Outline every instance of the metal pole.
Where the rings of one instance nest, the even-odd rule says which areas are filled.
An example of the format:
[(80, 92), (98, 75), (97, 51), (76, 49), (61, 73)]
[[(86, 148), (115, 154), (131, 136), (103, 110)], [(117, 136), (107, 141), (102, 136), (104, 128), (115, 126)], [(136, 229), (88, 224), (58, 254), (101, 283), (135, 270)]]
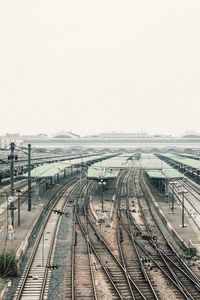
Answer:
[(44, 221), (44, 210), (43, 213), (43, 227), (42, 242), (42, 266), (44, 266), (44, 232), (45, 228)]
[(168, 189), (169, 185), (169, 179), (167, 178), (165, 178), (165, 200), (168, 204), (169, 200), (169, 193)]
[(20, 202), (19, 191), (18, 194), (18, 226), (20, 226)]
[(182, 227), (184, 227), (184, 193), (182, 193)]
[(4, 248), (3, 252), (4, 262), (4, 269), (5, 271), (6, 263), (6, 250), (7, 234), (7, 228), (8, 230), (7, 225), (8, 227), (7, 221), (8, 223), (7, 216), (8, 218), (7, 213), (7, 195), (8, 194), (4, 193)]
[(36, 202), (39, 202), (39, 187), (40, 189), (39, 184), (39, 179), (36, 179), (35, 184), (35, 196)]
[[(12, 142), (10, 145), (10, 151), (11, 149), (10, 158), (10, 192), (11, 196), (14, 196), (14, 154), (15, 144)], [(14, 229), (14, 202), (13, 200), (10, 204), (11, 214), (11, 224), (13, 227)]]
[(101, 244), (102, 230), (102, 224), (100, 222), (100, 250), (99, 255), (101, 258), (101, 249), (102, 245)]
[(31, 211), (31, 144), (28, 144), (28, 211)]
[(173, 190), (172, 202), (172, 206), (171, 209), (173, 213), (174, 207), (174, 200), (175, 202), (174, 195), (174, 184), (172, 182)]
[(103, 183), (102, 181), (101, 188), (101, 195), (102, 209), (102, 213), (104, 211), (103, 202)]
[(81, 157), (81, 161), (80, 174), (80, 197), (81, 199), (81, 195), (82, 181), (82, 155)]
[(14, 154), (15, 144), (12, 142), (10, 145), (10, 151), (11, 149), (10, 158), (10, 182), (11, 188), (10, 193), (11, 191), (11, 196), (14, 196)]

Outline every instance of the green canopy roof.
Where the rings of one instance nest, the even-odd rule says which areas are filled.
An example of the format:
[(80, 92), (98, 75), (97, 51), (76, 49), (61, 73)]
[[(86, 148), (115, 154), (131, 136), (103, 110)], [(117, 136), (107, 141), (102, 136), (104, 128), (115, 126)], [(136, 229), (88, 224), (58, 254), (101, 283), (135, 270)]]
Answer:
[(116, 178), (118, 175), (120, 168), (123, 168), (126, 164), (128, 167), (127, 157), (121, 156), (118, 156), (96, 163), (89, 167), (87, 175), (88, 178), (93, 179), (107, 179)]
[(156, 179), (174, 179), (183, 178), (183, 175), (181, 173), (174, 169), (170, 168), (171, 169), (155, 170), (147, 170), (146, 173), (147, 173), (149, 177)]
[[(73, 159), (74, 160), (69, 160), (53, 163), (45, 164), (42, 166), (37, 167), (32, 170), (31, 171), (31, 178), (46, 178), (53, 177), (58, 174), (65, 169), (69, 167), (79, 165), (83, 163), (93, 161), (99, 159), (103, 157), (104, 156), (101, 155), (97, 156), (93, 156), (81, 158)], [(21, 175), (26, 178), (28, 177), (28, 173)]]
[(169, 153), (165, 154), (161, 154), (167, 158), (171, 159), (177, 162), (181, 163), (199, 171), (200, 171), (200, 160), (196, 160), (188, 158), (184, 158), (176, 155), (174, 154)]

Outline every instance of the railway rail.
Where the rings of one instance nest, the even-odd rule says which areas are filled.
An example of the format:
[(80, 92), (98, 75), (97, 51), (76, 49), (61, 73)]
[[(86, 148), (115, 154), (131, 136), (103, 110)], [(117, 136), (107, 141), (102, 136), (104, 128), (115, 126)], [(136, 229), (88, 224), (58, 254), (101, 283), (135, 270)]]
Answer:
[(73, 179), (69, 181), (62, 186), (56, 196), (52, 198), (48, 205), (44, 208), (43, 215), (42, 225), (39, 232), (34, 245), (32, 252), (28, 261), (15, 295), (14, 300), (25, 299), (32, 299), (30, 300), (39, 299), (43, 299), (47, 296), (48, 290), (48, 286), (51, 270), (52, 254), (53, 254), (58, 226), (60, 220), (61, 214), (55, 214), (54, 212), (63, 210), (71, 194), (78, 184), (77, 179)]
[(178, 180), (174, 185), (172, 190), (178, 201), (181, 206), (183, 205), (181, 195), (182, 191), (184, 194), (184, 208), (196, 226), (199, 231), (200, 229), (200, 207), (199, 209), (200, 201), (200, 190), (189, 181), (188, 180), (182, 181), (184, 180)]
[[(145, 195), (142, 199), (145, 201), (139, 201), (140, 209), (145, 227), (147, 235), (146, 236), (149, 243), (146, 253), (150, 256), (152, 251), (149, 251), (150, 244), (154, 250), (156, 250), (158, 256), (156, 261), (154, 259), (154, 263), (160, 262), (159, 263), (161, 267), (164, 263), (164, 268), (162, 267), (162, 273), (166, 275), (170, 280), (173, 285), (173, 288), (177, 287), (176, 288), (175, 294), (184, 297), (184, 299), (200, 299), (200, 281), (196, 276), (184, 262), (173, 248), (171, 243), (167, 239), (165, 235), (161, 229), (163, 226), (158, 223), (158, 217), (149, 200), (147, 196), (147, 190), (145, 189), (145, 185), (144, 178), (138, 174), (138, 182), (134, 182), (137, 186), (137, 190), (141, 189), (141, 194)], [(141, 230), (137, 225), (137, 230), (139, 230), (141, 235), (143, 234), (143, 230)], [(133, 217), (131, 219), (135, 227), (136, 225), (133, 221)], [(155, 241), (154, 237), (158, 237)], [(143, 250), (145, 249), (143, 246)]]
[[(119, 186), (119, 195), (122, 190), (122, 196), (125, 191), (125, 196), (119, 198), (118, 213), (117, 231), (118, 243), (121, 257), (124, 266), (131, 277), (137, 284), (138, 289), (142, 292), (142, 296), (136, 292), (138, 290), (132, 290), (133, 294), (133, 299), (159, 299), (159, 295), (155, 288), (154, 284), (152, 280), (149, 276), (143, 265), (141, 256), (134, 241), (133, 232), (131, 225), (130, 217), (129, 219), (125, 213), (124, 217), (121, 212), (129, 212), (129, 199), (128, 201), (129, 196), (128, 183), (131, 177), (131, 170), (123, 176)], [(127, 233), (127, 228), (130, 230)], [(129, 236), (129, 232), (131, 233)]]

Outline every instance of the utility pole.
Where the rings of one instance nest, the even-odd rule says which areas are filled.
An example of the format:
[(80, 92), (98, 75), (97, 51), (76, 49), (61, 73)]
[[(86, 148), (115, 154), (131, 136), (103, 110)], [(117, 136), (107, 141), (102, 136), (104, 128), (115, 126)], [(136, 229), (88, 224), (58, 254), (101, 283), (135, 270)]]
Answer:
[(11, 188), (10, 193), (11, 191), (11, 196), (14, 196), (14, 153), (15, 145), (13, 142), (10, 144), (10, 148), (11, 152), (9, 157), (7, 158), (10, 158), (10, 180)]
[(169, 201), (169, 180), (166, 176), (165, 178), (165, 202), (168, 203)]
[[(10, 145), (10, 148), (11, 152), (9, 157), (8, 155), (8, 159), (10, 159), (10, 193), (12, 198), (14, 195), (14, 153), (15, 145), (12, 141)], [(14, 205), (13, 200), (11, 203), (10, 201), (11, 218), (11, 224), (13, 227), (14, 229)]]
[(28, 144), (28, 211), (31, 211), (31, 144)]
[(186, 225), (184, 223), (184, 208), (185, 210), (184, 201), (184, 194), (189, 192), (186, 190), (181, 191), (177, 192), (182, 195), (182, 228), (186, 227)]

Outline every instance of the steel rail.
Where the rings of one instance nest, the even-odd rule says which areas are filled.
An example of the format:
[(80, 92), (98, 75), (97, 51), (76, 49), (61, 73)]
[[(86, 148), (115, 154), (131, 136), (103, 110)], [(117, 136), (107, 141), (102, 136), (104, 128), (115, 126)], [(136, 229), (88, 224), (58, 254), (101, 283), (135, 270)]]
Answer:
[[(37, 238), (34, 244), (34, 246), (29, 259), (24, 276), (24, 277), (21, 284), (20, 283), (20, 288), (15, 299), (15, 300), (19, 300), (21, 298), (26, 282), (29, 273), (33, 262), (39, 245), (41, 239), (43, 234), (43, 231), (47, 224), (49, 219), (52, 212), (49, 210), (51, 203), (49, 203), (48, 204), (42, 214), (46, 214), (44, 213), (47, 212), (47, 214), (45, 217), (44, 224), (40, 230), (38, 234)], [(60, 198), (60, 192), (62, 195), (65, 191), (68, 184), (69, 186), (69, 182), (66, 182), (59, 190), (56, 194), (57, 198), (52, 204), (52, 207), (55, 207), (59, 201), (58, 194)], [(54, 199), (55, 195), (53, 197), (52, 195), (50, 202)], [(72, 184), (73, 186), (73, 181)]]
[[(127, 270), (124, 257), (122, 248), (121, 243), (121, 238), (119, 228), (119, 224), (117, 221), (117, 235), (118, 245), (119, 249), (122, 262), (124, 269), (126, 269), (126, 272)], [(134, 295), (133, 290), (131, 286), (130, 281), (128, 277), (127, 273), (125, 274), (126, 278), (129, 288), (129, 289), (131, 293), (132, 299), (136, 300), (135, 296)], [(145, 297), (144, 299), (146, 299)]]
[(188, 296), (184, 293), (185, 292), (181, 290), (179, 286), (172, 278), (163, 268), (164, 267), (161, 267), (151, 255), (145, 248), (144, 246), (139, 243), (131, 233), (123, 222), (122, 223), (122, 224), (134, 242), (146, 255), (150, 257), (151, 261), (163, 272), (166, 276), (174, 285), (183, 295), (186, 299), (190, 300), (192, 298), (188, 298)]
[(200, 186), (199, 188), (192, 183), (191, 181), (187, 180), (184, 181), (182, 180), (179, 181), (183, 181), (185, 184), (189, 186), (189, 188), (196, 192), (196, 193), (200, 195)]
[[(153, 295), (157, 300), (159, 299), (152, 285), (149, 277), (142, 263), (142, 261), (136, 246), (134, 242), (133, 235), (130, 218), (129, 205), (129, 201), (127, 197), (126, 200), (126, 213), (128, 217), (128, 219), (129, 229), (132, 235), (131, 238), (133, 252), (134, 250), (135, 252), (140, 265), (141, 271), (146, 282), (148, 282), (150, 289), (151, 290)], [(123, 182), (125, 184), (126, 190), (129, 194), (130, 193), (129, 188), (129, 182), (130, 178), (133, 173), (132, 169), (127, 175), (127, 176), (124, 177)], [(117, 211), (118, 219), (122, 225), (123, 226), (121, 218), (120, 209)], [(129, 236), (130, 238), (130, 235)]]
[[(197, 209), (188, 197), (185, 195), (184, 197), (189, 203), (197, 213), (198, 214), (200, 214), (200, 210), (199, 212)], [(185, 184), (181, 184), (181, 186), (187, 189), (193, 197), (195, 197), (198, 202), (200, 202), (200, 199), (193, 194), (188, 188), (183, 185)], [(180, 191), (178, 187), (176, 186), (175, 185), (175, 191), (176, 189), (178, 193)], [(179, 198), (177, 194), (176, 195), (177, 197), (180, 203), (181, 203), (181, 199)]]
[(148, 283), (150, 287), (153, 294), (157, 300), (159, 299), (156, 293), (155, 289), (154, 289), (149, 277), (147, 274), (147, 273), (142, 263), (141, 257), (135, 244), (133, 239), (133, 235), (130, 218), (128, 216), (129, 228), (131, 233), (131, 237), (132, 245), (135, 251), (137, 256), (140, 263), (141, 268), (143, 275), (145, 279)]
[[(189, 280), (193, 283), (198, 291), (200, 291), (199, 281), (198, 283), (189, 268), (186, 269), (187, 272), (186, 272), (173, 261), (160, 249), (158, 247), (154, 241), (152, 240), (149, 241), (152, 243), (159, 253), (166, 257), (173, 265), (175, 267)], [(181, 282), (179, 278), (174, 272), (171, 268), (169, 264), (165, 259), (165, 263), (168, 269), (176, 281), (178, 285), (182, 287), (183, 290), (185, 290), (186, 294), (190, 295), (189, 297), (191, 298), (192, 296), (191, 295), (185, 287), (184, 283)], [(153, 214), (150, 206), (149, 205), (148, 200), (147, 203), (149, 210), (153, 219), (164, 239), (167, 245), (168, 245), (168, 242), (165, 237), (163, 233), (160, 229), (158, 224)], [(150, 234), (151, 234), (148, 228), (148, 225), (146, 221), (145, 220), (145, 216), (142, 211), (142, 208), (141, 210), (145, 224), (146, 227), (149, 233)], [(143, 185), (139, 182), (141, 189), (144, 191)], [(143, 183), (146, 184), (144, 181), (144, 179), (142, 176)], [(173, 251), (173, 249), (170, 250)], [(180, 259), (179, 262), (180, 264)], [(185, 264), (184, 267), (185, 269)]]
[[(73, 229), (72, 248), (72, 278), (71, 282), (72, 288), (72, 300), (74, 300), (76, 299), (75, 290), (75, 255), (76, 237), (77, 239), (76, 230), (76, 223), (78, 211), (78, 201), (79, 201), (81, 197), (80, 197), (83, 192), (84, 195), (84, 189), (88, 190), (91, 184), (93, 184), (93, 182), (86, 182), (82, 187), (80, 191), (80, 195), (76, 200), (73, 207)], [(92, 269), (90, 254), (90, 245), (89, 245), (87, 240), (86, 239), (88, 258), (89, 266), (90, 270), (90, 274), (92, 283), (93, 297), (94, 300), (97, 300), (97, 296), (95, 286), (94, 278), (93, 274)]]
[(131, 277), (129, 273), (124, 268), (118, 259), (114, 254), (108, 245), (105, 241), (100, 235), (97, 231), (94, 226), (91, 222), (89, 218), (87, 216), (88, 221), (90, 225), (94, 231), (96, 236), (100, 239), (101, 238), (101, 240), (106, 248), (110, 254), (114, 259), (117, 263), (123, 272), (125, 276), (125, 274), (127, 274), (130, 281), (134, 286), (142, 297), (143, 297), (143, 295), (139, 288), (138, 289), (137, 285)]
[[(200, 289), (200, 281), (196, 276), (189, 268), (185, 263), (183, 265), (183, 261), (180, 257), (177, 252), (175, 252), (173, 247), (172, 246), (166, 238), (162, 231), (161, 231), (157, 222), (153, 214), (150, 206), (149, 205), (148, 201), (147, 200), (147, 204), (149, 208), (151, 215), (156, 225), (164, 239), (166, 243), (170, 248), (173, 254), (182, 266), (182, 267), (184, 266), (185, 271), (186, 269), (187, 275), (178, 265), (177, 267), (176, 263), (171, 260), (162, 250), (158, 248), (161, 252), (167, 259), (171, 261), (171, 263), (175, 265), (179, 270), (180, 271), (186, 276), (188, 276), (188, 279), (192, 280), (195, 285), (199, 287), (197, 288)], [(157, 248), (157, 246), (152, 239), (151, 241)], [(145, 218), (145, 217), (141, 208), (141, 212), (143, 215), (144, 220)], [(148, 229), (148, 225), (146, 222), (146, 226)], [(143, 180), (144, 182), (144, 177)], [(192, 279), (193, 277), (193, 281)]]
[[(127, 269), (123, 252), (121, 244), (121, 238), (119, 226), (119, 217), (117, 220), (117, 237), (119, 250), (123, 266), (126, 270), (127, 272)], [(118, 182), (117, 189), (118, 189), (118, 193), (123, 194), (122, 189), (123, 183), (127, 176), (129, 179), (128, 173), (124, 172), (120, 178)], [(133, 289), (132, 289), (130, 281), (126, 272), (126, 277), (129, 288), (130, 291), (133, 299), (136, 299), (134, 295)], [(118, 213), (120, 209), (121, 199), (119, 199), (118, 210), (117, 209)], [(146, 299), (144, 295), (143, 294), (144, 299)]]
[[(50, 264), (51, 259), (53, 251), (53, 250), (55, 243), (56, 235), (58, 227), (61, 217), (61, 215), (58, 215), (58, 218), (57, 218), (53, 234), (51, 241), (51, 242), (48, 254), (46, 265), (49, 266)], [(49, 269), (46, 267), (44, 276), (39, 300), (42, 300), (44, 296), (46, 284), (48, 273)], [(67, 199), (66, 200), (63, 204), (61, 208), (61, 210), (63, 210), (75, 188), (76, 188), (78, 184), (75, 184), (75, 185), (68, 195)]]
[(116, 292), (119, 297), (119, 299), (124, 300), (124, 299), (121, 294), (117, 287), (116, 286), (112, 278), (112, 277), (106, 268), (101, 259), (99, 255), (95, 249), (95, 248), (92, 243), (89, 239), (89, 238), (84, 229), (83, 228), (83, 227), (78, 216), (76, 217), (78, 218), (76, 218), (80, 227), (85, 238), (88, 242), (94, 253), (98, 259), (103, 269), (111, 283)]
[[(86, 230), (87, 243), (89, 243), (88, 240), (89, 237), (88, 232), (88, 222), (90, 222), (90, 221), (87, 214), (87, 209), (86, 205), (84, 205), (85, 219), (86, 225), (87, 223)], [(129, 288), (130, 291), (133, 299), (135, 299), (130, 283), (130, 279), (128, 275), (128, 273), (126, 269), (125, 265), (124, 263), (125, 273), (125, 277), (126, 277)], [(97, 259), (100, 259), (101, 261), (100, 260), (101, 265), (104, 265), (102, 261), (100, 257)], [(98, 234), (95, 230), (95, 234), (97, 235)], [(87, 199), (87, 195), (86, 195), (85, 199)], [(110, 276), (109, 275), (109, 279), (111, 275), (108, 273)], [(147, 299), (145, 298), (143, 297), (143, 299)], [(100, 238), (100, 236), (97, 237)], [(126, 170), (125, 173), (127, 172)], [(88, 189), (86, 192), (87, 193)], [(97, 253), (96, 251), (95, 253)], [(143, 296), (142, 294), (141, 296)], [(90, 224), (91, 226), (91, 223)], [(102, 240), (102, 237), (101, 238)]]

